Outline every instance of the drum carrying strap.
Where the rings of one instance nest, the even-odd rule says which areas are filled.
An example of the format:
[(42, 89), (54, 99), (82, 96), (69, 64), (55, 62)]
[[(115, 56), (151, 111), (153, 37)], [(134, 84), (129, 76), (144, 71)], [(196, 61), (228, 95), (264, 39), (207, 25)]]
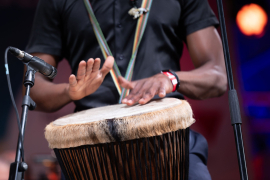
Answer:
[[(140, 17), (138, 18), (137, 25), (134, 40), (132, 53), (125, 76), (125, 77), (128, 81), (132, 81), (133, 70), (139, 46), (144, 33), (149, 15), (149, 12), (143, 15), (143, 12), (145, 12), (149, 11), (153, 0), (143, 0), (142, 3), (141, 8), (137, 9), (137, 13), (138, 12), (136, 17)], [(94, 32), (99, 44), (102, 51), (102, 53), (105, 59), (109, 56), (112, 56), (112, 54), (106, 40), (104, 36), (97, 20), (94, 14), (94, 12), (90, 3), (89, 0), (84, 0), (85, 5), (87, 10), (89, 14), (90, 21), (92, 25)], [(121, 74), (117, 65), (115, 61), (113, 67), (113, 68), (110, 72), (111, 75), (115, 85), (118, 91), (120, 96), (119, 102), (120, 104), (123, 98), (124, 98), (128, 95), (129, 91), (129, 90), (123, 88), (121, 89), (120, 85), (117, 79)]]

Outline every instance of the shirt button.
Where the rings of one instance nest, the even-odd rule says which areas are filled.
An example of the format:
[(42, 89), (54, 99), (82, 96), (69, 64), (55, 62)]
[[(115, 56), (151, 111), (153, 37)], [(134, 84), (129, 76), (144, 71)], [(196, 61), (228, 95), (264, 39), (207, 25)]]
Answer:
[(122, 26), (120, 23), (118, 24), (117, 25), (118, 28), (122, 28)]
[(123, 60), (123, 56), (121, 56), (123, 55), (119, 56), (119, 60)]

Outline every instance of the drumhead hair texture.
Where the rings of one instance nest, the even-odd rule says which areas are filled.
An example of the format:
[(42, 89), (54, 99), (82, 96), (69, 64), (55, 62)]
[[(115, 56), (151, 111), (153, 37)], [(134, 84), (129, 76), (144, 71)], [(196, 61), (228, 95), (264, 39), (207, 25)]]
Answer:
[(154, 100), (144, 105), (137, 105), (129, 107), (123, 104), (102, 107), (86, 110), (62, 117), (49, 124), (45, 129), (45, 138), (47, 139), (50, 148), (59, 148), (57, 149), (75, 147), (85, 145), (91, 145), (96, 144), (130, 140), (156, 136), (190, 127), (195, 121), (193, 117), (192, 109), (187, 101), (173, 98), (163, 98), (165, 99)]

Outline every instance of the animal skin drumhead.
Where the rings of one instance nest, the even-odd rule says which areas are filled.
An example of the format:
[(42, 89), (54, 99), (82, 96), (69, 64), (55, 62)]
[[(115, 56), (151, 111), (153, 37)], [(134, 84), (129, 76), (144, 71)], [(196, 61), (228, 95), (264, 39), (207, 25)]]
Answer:
[(124, 104), (120, 104), (96, 108), (74, 113), (60, 118), (49, 124), (45, 130), (45, 137), (49, 143), (49, 147), (54, 148), (60, 148), (75, 147), (83, 145), (95, 144), (129, 140), (155, 136), (170, 132), (176, 131), (180, 129), (185, 129), (194, 123), (195, 121), (193, 117), (192, 109), (187, 101), (173, 98), (163, 98), (165, 99), (154, 100), (144, 105), (139, 104), (132, 106), (128, 106)]

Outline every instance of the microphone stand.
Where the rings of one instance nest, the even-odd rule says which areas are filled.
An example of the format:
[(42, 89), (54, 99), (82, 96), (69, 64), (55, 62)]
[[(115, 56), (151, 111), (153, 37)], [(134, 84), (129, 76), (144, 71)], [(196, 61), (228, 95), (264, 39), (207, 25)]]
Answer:
[(237, 93), (234, 87), (233, 75), (232, 70), (228, 42), (226, 30), (224, 12), (222, 2), (222, 0), (217, 0), (217, 2), (219, 17), (221, 29), (222, 38), (224, 55), (225, 62), (227, 74), (229, 89), (229, 105), (230, 109), (231, 123), (234, 129), (235, 140), (237, 151), (239, 169), (241, 180), (248, 180), (248, 177), (246, 163), (244, 149), (243, 141), (242, 137), (241, 126), (242, 122), (241, 117), (239, 103)]
[(22, 106), (21, 125), (21, 130), (22, 134), (20, 139), (20, 133), (18, 137), (16, 156), (15, 161), (16, 162), (11, 163), (10, 167), (9, 180), (23, 180), (24, 178), (24, 172), (28, 169), (28, 165), (24, 162), (24, 159), (22, 159), (22, 152), (21, 150), (24, 139), (25, 128), (27, 119), (28, 111), (29, 110), (34, 110), (36, 106), (35, 102), (30, 98), (30, 88), (33, 87), (35, 79), (35, 75), (36, 71), (26, 64), (27, 66), (27, 71), (25, 75), (24, 86), (26, 87), (26, 91), (25, 95), (23, 99)]

